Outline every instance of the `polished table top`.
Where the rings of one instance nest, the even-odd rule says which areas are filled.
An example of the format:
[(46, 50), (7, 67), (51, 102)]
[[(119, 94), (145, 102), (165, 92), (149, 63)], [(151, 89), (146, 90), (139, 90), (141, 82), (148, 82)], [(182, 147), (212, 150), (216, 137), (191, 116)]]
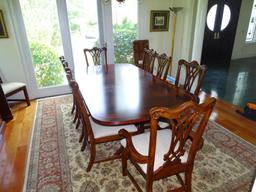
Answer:
[(155, 78), (149, 73), (131, 64), (108, 64), (108, 67), (104, 66), (95, 66), (84, 69), (77, 79), (81, 92), (92, 118), (98, 123), (104, 125), (119, 125), (133, 123), (142, 123), (150, 120), (149, 111), (152, 107), (173, 107), (192, 99), (191, 95), (187, 94), (164, 81)]

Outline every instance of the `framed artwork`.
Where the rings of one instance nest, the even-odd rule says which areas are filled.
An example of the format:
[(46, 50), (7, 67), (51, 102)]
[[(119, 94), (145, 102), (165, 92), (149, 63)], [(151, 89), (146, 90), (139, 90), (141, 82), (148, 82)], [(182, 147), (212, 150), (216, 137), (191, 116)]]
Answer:
[(0, 10), (0, 38), (8, 38), (8, 35), (5, 22), (2, 10)]
[(168, 10), (152, 10), (150, 16), (150, 32), (169, 31), (169, 23), (170, 11)]

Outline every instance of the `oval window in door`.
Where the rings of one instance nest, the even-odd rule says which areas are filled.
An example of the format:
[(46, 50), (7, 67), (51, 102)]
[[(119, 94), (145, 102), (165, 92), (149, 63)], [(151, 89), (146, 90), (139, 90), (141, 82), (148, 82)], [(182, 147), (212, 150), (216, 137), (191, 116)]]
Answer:
[(217, 8), (217, 4), (213, 5), (209, 10), (207, 16), (207, 26), (209, 29), (209, 30), (213, 31), (214, 29), (216, 17)]
[(224, 7), (222, 19), (221, 26), (221, 31), (225, 29), (228, 25), (230, 21), (231, 17), (231, 12), (229, 6), (225, 4)]

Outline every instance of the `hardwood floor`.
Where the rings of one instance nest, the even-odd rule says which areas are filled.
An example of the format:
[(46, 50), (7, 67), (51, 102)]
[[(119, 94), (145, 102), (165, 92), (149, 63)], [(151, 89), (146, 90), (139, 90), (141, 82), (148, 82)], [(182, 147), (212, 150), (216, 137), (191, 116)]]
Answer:
[(24, 180), (26, 165), (27, 153), (29, 148), (31, 131), (33, 124), (36, 107), (36, 101), (32, 101), (30, 106), (28, 108), (26, 103), (15, 105), (12, 109), (12, 111), (14, 118), (12, 121), (8, 122), (6, 128), (5, 127), (4, 140), (3, 144), (0, 148), (0, 192), (17, 192), (22, 191), (23, 184)]
[[(36, 106), (36, 101), (32, 101), (30, 106), (26, 108), (26, 103), (21, 104), (16, 106), (12, 108), (14, 119), (8, 123), (5, 130), (3, 146), (0, 149), (0, 192), (17, 192), (22, 191), (23, 184), (25, 176), (26, 162), (30, 139), (31, 131), (35, 114)], [(247, 119), (241, 116), (234, 111), (239, 108), (225, 102), (221, 100), (218, 100), (215, 108), (211, 118), (213, 120), (220, 124), (232, 132), (241, 137), (252, 144), (256, 145), (256, 122)], [(203, 93), (201, 93), (200, 97), (202, 101), (209, 96)]]

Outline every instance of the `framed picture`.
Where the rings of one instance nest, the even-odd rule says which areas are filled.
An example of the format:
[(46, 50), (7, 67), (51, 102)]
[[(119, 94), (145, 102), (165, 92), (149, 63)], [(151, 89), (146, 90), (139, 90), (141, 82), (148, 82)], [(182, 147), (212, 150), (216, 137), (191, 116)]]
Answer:
[(4, 19), (3, 13), (1, 9), (0, 11), (0, 38), (8, 38), (8, 35), (5, 22)]
[(168, 10), (153, 10), (151, 11), (150, 20), (150, 32), (161, 31), (168, 31), (169, 29), (169, 21), (170, 11)]

